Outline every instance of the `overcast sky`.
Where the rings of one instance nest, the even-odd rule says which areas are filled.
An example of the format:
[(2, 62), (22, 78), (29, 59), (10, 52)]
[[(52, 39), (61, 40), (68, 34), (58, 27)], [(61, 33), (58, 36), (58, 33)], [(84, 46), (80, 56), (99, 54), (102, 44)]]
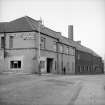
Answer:
[(97, 52), (97, 53), (103, 57), (104, 57), (105, 51), (105, 0), (0, 0), (0, 21), (10, 21), (17, 18), (27, 15), (37, 20), (39, 20), (41, 16), (44, 21), (44, 25), (54, 30), (62, 33), (62, 35), (68, 37), (68, 25), (72, 24), (73, 26), (74, 24), (74, 39), (75, 41), (80, 40), (82, 41), (82, 44), (92, 49)]

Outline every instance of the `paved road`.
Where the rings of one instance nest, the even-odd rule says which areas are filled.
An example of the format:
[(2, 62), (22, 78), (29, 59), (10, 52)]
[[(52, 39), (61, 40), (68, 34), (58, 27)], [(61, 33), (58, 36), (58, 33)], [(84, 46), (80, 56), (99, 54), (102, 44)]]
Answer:
[(101, 76), (103, 75), (99, 76), (90, 76), (82, 79), (82, 85), (83, 85), (81, 90), (77, 99), (75, 100), (74, 105), (105, 105), (105, 75)]
[(98, 75), (72, 76), (51, 75), (45, 75), (41, 76), (33, 75), (0, 75), (0, 105), (105, 105), (105, 86), (104, 88), (105, 82), (105, 75)]

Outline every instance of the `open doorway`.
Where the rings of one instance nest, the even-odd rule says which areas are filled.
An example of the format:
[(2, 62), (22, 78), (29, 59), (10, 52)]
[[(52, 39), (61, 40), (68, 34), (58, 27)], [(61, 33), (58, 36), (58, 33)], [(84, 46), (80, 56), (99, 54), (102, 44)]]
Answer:
[(53, 62), (53, 58), (47, 58), (47, 73), (51, 73), (52, 72)]

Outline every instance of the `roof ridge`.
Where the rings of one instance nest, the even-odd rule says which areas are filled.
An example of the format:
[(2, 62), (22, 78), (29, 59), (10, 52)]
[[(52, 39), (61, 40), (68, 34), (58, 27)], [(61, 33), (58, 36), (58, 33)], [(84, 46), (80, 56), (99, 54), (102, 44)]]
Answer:
[(24, 17), (21, 17), (14, 19), (10, 21), (9, 22), (9, 23), (12, 22), (16, 21), (25, 17), (27, 16), (22, 16)]
[(31, 24), (28, 16), (26, 16), (22, 18), (25, 18), (30, 27), (33, 29), (33, 25)]

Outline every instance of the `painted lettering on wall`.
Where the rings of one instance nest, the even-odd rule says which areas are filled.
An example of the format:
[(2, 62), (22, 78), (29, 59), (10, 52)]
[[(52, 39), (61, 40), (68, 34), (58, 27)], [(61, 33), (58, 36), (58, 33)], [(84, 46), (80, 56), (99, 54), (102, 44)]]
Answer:
[(23, 38), (25, 40), (34, 40), (36, 35), (35, 36), (35, 32), (22, 32), (20, 33), (8, 33), (9, 36), (14, 36), (14, 38)]

